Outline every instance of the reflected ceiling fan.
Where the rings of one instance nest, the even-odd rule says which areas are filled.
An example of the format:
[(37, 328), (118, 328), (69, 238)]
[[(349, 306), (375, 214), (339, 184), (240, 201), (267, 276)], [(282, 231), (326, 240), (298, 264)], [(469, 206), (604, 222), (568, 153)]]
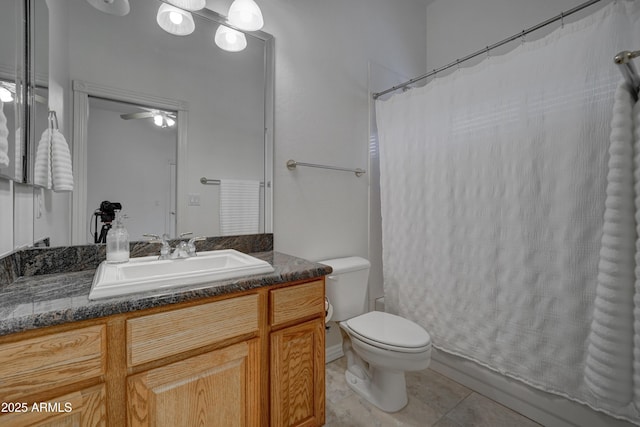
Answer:
[(146, 109), (146, 111), (142, 111), (124, 114), (121, 114), (120, 117), (125, 120), (139, 119), (143, 119), (152, 118), (155, 125), (162, 128), (171, 127), (175, 126), (176, 122), (176, 114), (172, 112), (169, 112), (156, 109)]

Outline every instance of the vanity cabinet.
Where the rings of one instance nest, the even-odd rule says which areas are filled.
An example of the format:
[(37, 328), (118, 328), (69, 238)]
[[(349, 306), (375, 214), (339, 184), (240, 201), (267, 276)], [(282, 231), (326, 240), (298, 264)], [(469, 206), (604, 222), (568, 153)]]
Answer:
[(316, 281), (307, 284), (270, 291), (270, 318), (272, 330), (270, 336), (271, 343), (270, 362), (271, 426), (322, 426), (325, 420), (325, 334), (324, 311), (324, 281)]
[(187, 426), (260, 426), (259, 420), (260, 364), (260, 348), (258, 338), (247, 342), (238, 343), (222, 349), (210, 352), (135, 375), (129, 377), (127, 387), (127, 410), (129, 426), (151, 426), (164, 427)]
[(324, 368), (324, 279), (289, 283), (199, 300), (29, 331), (0, 337), (0, 411), (0, 426), (195, 426), (320, 426), (324, 424), (325, 385)]
[(106, 369), (106, 325), (100, 324), (56, 332), (15, 341), (12, 336), (5, 337), (5, 342), (0, 343), (0, 426), (106, 426), (106, 396), (104, 380)]

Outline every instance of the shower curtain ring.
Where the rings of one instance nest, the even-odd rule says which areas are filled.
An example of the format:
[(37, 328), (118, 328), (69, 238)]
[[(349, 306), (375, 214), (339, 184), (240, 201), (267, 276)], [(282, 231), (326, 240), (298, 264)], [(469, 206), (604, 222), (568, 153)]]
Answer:
[(490, 59), (490, 49), (488, 45), (486, 48), (487, 59)]
[(524, 45), (526, 40), (525, 41), (525, 37), (526, 33), (524, 29), (522, 32), (521, 39), (521, 44)]
[(561, 28), (564, 28), (564, 12), (561, 12), (560, 16), (561, 22)]

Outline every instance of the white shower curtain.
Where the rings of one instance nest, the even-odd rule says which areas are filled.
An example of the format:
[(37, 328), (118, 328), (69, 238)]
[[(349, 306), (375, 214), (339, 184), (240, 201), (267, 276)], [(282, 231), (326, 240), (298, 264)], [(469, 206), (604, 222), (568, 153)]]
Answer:
[[(618, 51), (640, 49), (640, 2), (618, 1), (579, 21), (566, 25), (540, 40), (523, 44), (507, 55), (489, 58), (476, 66), (437, 78), (425, 86), (376, 103), (380, 150), (385, 300), (389, 309), (419, 323), (428, 330), (437, 348), (469, 359), (538, 388), (582, 402), (616, 416), (639, 422), (638, 392), (624, 402), (606, 393), (607, 385), (596, 379), (595, 387), (585, 379), (594, 317), (607, 190), (608, 154), (614, 93), (621, 77), (612, 60)], [(633, 376), (632, 363), (627, 365), (627, 378)], [(636, 344), (636, 358), (640, 360), (640, 343)], [(635, 223), (628, 232), (635, 236)]]

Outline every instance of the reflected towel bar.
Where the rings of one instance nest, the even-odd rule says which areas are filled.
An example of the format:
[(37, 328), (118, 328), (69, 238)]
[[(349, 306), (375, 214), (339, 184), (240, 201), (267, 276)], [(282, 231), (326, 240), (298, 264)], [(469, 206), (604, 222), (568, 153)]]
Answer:
[(298, 162), (294, 160), (288, 160), (286, 165), (289, 170), (294, 170), (298, 166), (312, 167), (319, 168), (334, 170), (352, 172), (358, 177), (359, 177), (367, 172), (361, 168), (353, 169), (331, 166), (315, 164)]
[[(201, 184), (206, 185), (220, 185), (220, 180), (218, 179), (209, 179), (205, 177), (201, 177), (200, 180)], [(260, 187), (264, 187), (264, 182), (260, 182)], [(270, 187), (270, 183), (266, 186)]]

